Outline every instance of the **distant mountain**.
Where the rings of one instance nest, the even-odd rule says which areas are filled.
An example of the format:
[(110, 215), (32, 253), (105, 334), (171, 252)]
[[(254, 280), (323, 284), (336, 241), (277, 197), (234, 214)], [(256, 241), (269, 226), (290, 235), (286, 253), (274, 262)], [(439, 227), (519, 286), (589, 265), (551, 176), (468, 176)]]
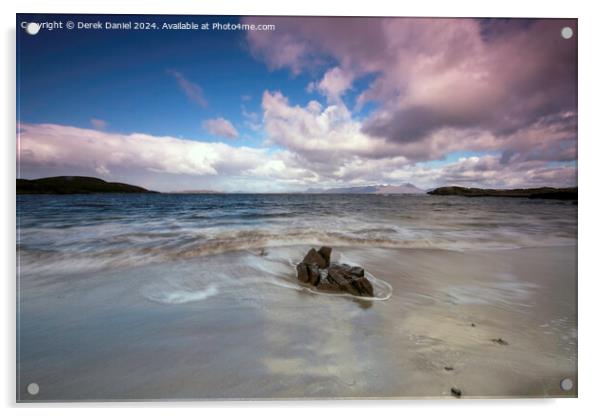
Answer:
[(16, 184), (16, 194), (80, 194), (103, 193), (156, 193), (137, 186), (121, 183), (108, 182), (94, 177), (72, 176), (61, 176), (57, 177), (50, 177), (31, 180), (23, 179), (17, 179)]
[(456, 186), (449, 186), (437, 188), (428, 192), (427, 194), (443, 196), (487, 197), (509, 197), (520, 198), (543, 199), (578, 200), (578, 191), (576, 187), (570, 188), (560, 188), (546, 187), (518, 189), (494, 189), (468, 188)]
[(166, 193), (173, 194), (221, 194), (224, 192), (206, 189), (201, 189), (199, 190), (192, 190), (172, 191)]
[(333, 194), (421, 194), (427, 192), (409, 183), (400, 185), (375, 185), (356, 187), (332, 188), (325, 189), (311, 188), (307, 189), (306, 193)]

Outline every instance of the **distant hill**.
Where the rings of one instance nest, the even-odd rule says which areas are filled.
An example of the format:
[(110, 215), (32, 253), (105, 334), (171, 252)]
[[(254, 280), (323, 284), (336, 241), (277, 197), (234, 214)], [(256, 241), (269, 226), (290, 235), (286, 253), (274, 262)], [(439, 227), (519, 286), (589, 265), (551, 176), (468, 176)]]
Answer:
[(427, 192), (409, 183), (400, 185), (376, 185), (356, 187), (334, 188), (323, 189), (313, 188), (309, 188), (305, 193), (334, 194), (421, 194)]
[(17, 179), (16, 184), (16, 194), (80, 194), (103, 193), (155, 193), (140, 187), (122, 183), (107, 182), (98, 178), (78, 176), (58, 176), (31, 180), (23, 179)]
[(173, 191), (167, 192), (165, 193), (174, 194), (221, 194), (224, 192), (206, 189), (201, 189), (199, 190), (191, 190)]
[(432, 195), (449, 196), (482, 197), (508, 197), (521, 198), (544, 199), (574, 200), (578, 200), (578, 191), (576, 187), (568, 188), (558, 188), (548, 187), (517, 189), (492, 189), (468, 188), (456, 186), (450, 186), (448, 187), (442, 187), (431, 190), (427, 193)]

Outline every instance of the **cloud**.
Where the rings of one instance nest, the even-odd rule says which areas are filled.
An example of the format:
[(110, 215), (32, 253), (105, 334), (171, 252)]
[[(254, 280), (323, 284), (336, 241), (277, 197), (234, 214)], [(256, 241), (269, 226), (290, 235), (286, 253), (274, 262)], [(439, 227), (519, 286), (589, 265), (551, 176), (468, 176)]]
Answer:
[[(562, 27), (571, 23), (566, 21), (537, 21), (525, 28), (511, 27), (488, 39), (483, 38), (481, 25), (475, 20), (467, 20), (460, 24), (450, 21), (438, 21), (427, 30), (412, 29), (414, 45), (388, 46), (397, 50), (397, 59), (391, 59), (389, 66), (383, 69), (383, 75), (363, 94), (362, 99), (382, 102), (382, 108), (365, 122), (364, 130), (369, 134), (386, 137), (393, 141), (411, 141), (420, 140), (441, 128), (479, 128), (500, 136), (511, 134), (536, 122), (544, 117), (576, 109), (576, 40), (563, 40), (559, 34)], [(393, 38), (408, 37), (408, 28), (400, 21), (386, 25), (384, 29)], [(441, 42), (442, 34), (447, 35), (447, 41)], [(428, 55), (421, 52), (431, 47)]]
[(367, 157), (379, 157), (390, 153), (395, 147), (384, 140), (367, 136), (361, 130), (361, 124), (352, 118), (351, 113), (342, 103), (330, 105), (324, 108), (316, 101), (311, 101), (304, 107), (297, 105), (291, 105), (286, 97), (280, 91), (273, 92), (265, 91), (262, 99), (263, 121), (268, 143), (280, 145), (306, 158), (308, 162), (313, 162), (325, 164), (333, 164), (342, 163), (346, 158), (354, 156)]
[(309, 186), (315, 186), (322, 179), (320, 175), (302, 164), (298, 155), (287, 150), (276, 150), (264, 148), (235, 147), (225, 143), (195, 141), (165, 136), (154, 136), (140, 133), (124, 134), (112, 133), (63, 125), (19, 123), (19, 130), (17, 154), (21, 177), (28, 178), (62, 175), (88, 175), (137, 184), (156, 190), (209, 189), (232, 191), (267, 192), (276, 191), (304, 190)]
[[(542, 121), (502, 140), (489, 133), (476, 130), (443, 129), (431, 135), (424, 142), (392, 143), (382, 138), (375, 138), (362, 133), (360, 121), (355, 120), (342, 103), (330, 105), (324, 108), (316, 101), (311, 101), (305, 106), (291, 105), (283, 93), (266, 91), (263, 95), (264, 125), (269, 143), (279, 145), (289, 150), (297, 162), (286, 164), (305, 167), (304, 174), (312, 177), (314, 182), (324, 187), (409, 182), (425, 188), (444, 185), (487, 186), (504, 188), (526, 186), (576, 186), (576, 167), (568, 165), (550, 165), (551, 162), (561, 160), (566, 162), (576, 159), (576, 144), (573, 127), (576, 122), (574, 113), (567, 113), (560, 117)], [(425, 162), (416, 163), (417, 160), (444, 159), (446, 154), (462, 151), (469, 147), (482, 152), (497, 152), (479, 157), (461, 158), (456, 162), (443, 162), (434, 167)], [(253, 170), (253, 173), (282, 171), (285, 167), (279, 161)], [(516, 149), (510, 157), (498, 154), (501, 148)], [(521, 149), (532, 149), (530, 153)]]
[(499, 155), (486, 154), (481, 156), (463, 157), (456, 161), (431, 167), (428, 163), (408, 164), (402, 159), (390, 158), (378, 160), (358, 160), (340, 167), (336, 172), (337, 177), (344, 183), (363, 184), (386, 183), (396, 184), (409, 182), (425, 189), (437, 186), (455, 185), (473, 187), (512, 188), (549, 186), (566, 187), (577, 186), (577, 167), (570, 164), (554, 165), (544, 161), (531, 161), (517, 162), (510, 164), (503, 163)]
[(247, 108), (243, 103), (241, 106), (241, 112), (243, 116), (244, 121), (244, 125), (254, 132), (258, 132), (261, 130), (262, 126), (259, 113), (247, 110)]
[(26, 173), (30, 167), (42, 172), (43, 168), (68, 174), (72, 171), (106, 174), (112, 173), (127, 174), (135, 171), (182, 175), (210, 176), (239, 174), (272, 160), (265, 149), (256, 149), (245, 147), (233, 147), (223, 143), (212, 143), (180, 139), (168, 136), (160, 137), (140, 133), (126, 134), (118, 134), (53, 124), (37, 124), (19, 123), (19, 161), (23, 168), (22, 172)]
[(510, 164), (503, 164), (499, 156), (488, 155), (481, 157), (474, 157), (462, 158), (456, 162), (430, 172), (435, 175), (434, 180), (438, 183), (449, 185), (476, 186), (486, 186), (496, 188), (528, 187), (549, 186), (569, 187), (577, 185), (577, 174), (576, 167), (567, 165), (555, 166), (543, 161), (527, 161)]
[(191, 101), (204, 108), (208, 107), (208, 103), (204, 96), (202, 88), (197, 84), (191, 81), (184, 77), (180, 72), (173, 70), (168, 70), (167, 73), (175, 78), (179, 86), (184, 92)]
[(311, 92), (315, 90), (326, 96), (330, 102), (335, 102), (339, 101), (342, 95), (352, 86), (353, 78), (353, 74), (338, 67), (334, 67), (327, 71), (319, 82), (313, 82), (308, 85), (308, 91)]
[(239, 136), (238, 132), (231, 122), (223, 118), (219, 117), (219, 118), (205, 120), (203, 123), (203, 128), (213, 135), (233, 139)]
[[(576, 124), (564, 115), (576, 113), (577, 65), (577, 38), (566, 40), (559, 35), (563, 26), (576, 26), (576, 20), (548, 19), (520, 19), (506, 20), (395, 18), (364, 19), (360, 18), (310, 18), (300, 19), (247, 17), (245, 22), (258, 23), (267, 20), (278, 25), (278, 32), (248, 32), (247, 38), (252, 54), (273, 69), (289, 68), (293, 74), (325, 72), (321, 79), (310, 84), (308, 89), (320, 91), (332, 103), (353, 86), (358, 77), (370, 75), (374, 81), (355, 97), (360, 107), (369, 102), (375, 103), (376, 107), (367, 118), (360, 120), (360, 131), (365, 137), (382, 138), (391, 144), (397, 144), (402, 155), (413, 161), (437, 159), (454, 150), (500, 150), (506, 152), (507, 158), (563, 160), (576, 154)], [(546, 132), (553, 131), (554, 138), (549, 138)]]
[(90, 121), (90, 123), (94, 129), (100, 130), (104, 130), (107, 127), (108, 123), (104, 120), (96, 118), (91, 118)]
[[(224, 143), (202, 142), (165, 136), (161, 137), (138, 133), (121, 134), (53, 124), (39, 124), (19, 123), (18, 160), (22, 177), (28, 178), (59, 175), (89, 175), (136, 184), (159, 190), (208, 189), (255, 192), (304, 190), (309, 187), (329, 187), (384, 183), (411, 182), (424, 188), (446, 184), (456, 184), (470, 186), (516, 187), (523, 186), (576, 186), (576, 167), (570, 162), (560, 164), (542, 160), (515, 159), (505, 160), (503, 155), (487, 154), (477, 157), (461, 158), (457, 161), (440, 166), (431, 166), (427, 163), (412, 163), (402, 156), (380, 154), (376, 159), (369, 148), (363, 149), (363, 138), (353, 143), (357, 148), (334, 145), (329, 148), (311, 147), (294, 148), (297, 132), (290, 139), (290, 148), (282, 149), (235, 147)], [(303, 117), (312, 111), (322, 116), (321, 122), (328, 118), (328, 109), (287, 106), (277, 94), (264, 93), (265, 98), (276, 100), (269, 105), (283, 106), (279, 112), (292, 111), (293, 115), (300, 118), (294, 128), (298, 130), (303, 124)], [(339, 126), (339, 134), (355, 124), (352, 120), (349, 126)], [(363, 150), (368, 156), (359, 156)], [(342, 140), (342, 136), (333, 140)]]

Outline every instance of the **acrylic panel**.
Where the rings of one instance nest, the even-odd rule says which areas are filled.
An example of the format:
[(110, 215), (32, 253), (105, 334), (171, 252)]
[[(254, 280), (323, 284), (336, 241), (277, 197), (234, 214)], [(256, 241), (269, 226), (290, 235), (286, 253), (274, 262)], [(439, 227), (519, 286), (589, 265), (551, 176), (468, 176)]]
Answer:
[(17, 401), (108, 401), (125, 400), (433, 398), (577, 397), (577, 19), (461, 18), (18, 14), (17, 19), (17, 249)]

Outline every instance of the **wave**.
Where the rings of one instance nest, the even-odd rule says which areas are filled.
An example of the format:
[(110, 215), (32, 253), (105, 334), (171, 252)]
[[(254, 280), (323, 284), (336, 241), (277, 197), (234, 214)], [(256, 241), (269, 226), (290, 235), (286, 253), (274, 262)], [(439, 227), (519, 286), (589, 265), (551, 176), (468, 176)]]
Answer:
[(308, 293), (319, 296), (352, 298), (364, 301), (386, 301), (391, 297), (393, 290), (391, 285), (366, 271), (365, 276), (372, 283), (374, 290), (374, 297), (362, 297), (344, 293), (331, 293), (321, 292), (310, 286), (300, 284), (296, 277), (296, 263), (302, 258), (305, 248), (298, 247), (292, 248), (281, 247), (263, 255), (249, 251), (223, 255), (214, 261), (205, 262), (200, 269), (197, 262), (185, 262), (171, 266), (169, 274), (158, 273), (162, 276), (154, 279), (150, 277), (151, 282), (142, 288), (142, 296), (151, 301), (168, 305), (181, 304), (204, 301), (215, 296), (233, 297), (245, 301), (259, 301), (275, 291), (269, 287)]
[(311, 246), (327, 245), (338, 247), (386, 248), (395, 249), (439, 249), (455, 251), (512, 249), (533, 246), (563, 246), (574, 245), (574, 238), (551, 237), (546, 241), (541, 239), (533, 240), (521, 235), (499, 233), (496, 238), (487, 237), (487, 233), (480, 234), (474, 231), (468, 236), (460, 234), (423, 235), (390, 227), (384, 228), (368, 227), (349, 232), (343, 232), (301, 228), (283, 230), (275, 229), (258, 229), (209, 232), (142, 232), (138, 231), (104, 236), (95, 240), (80, 241), (76, 239), (65, 242), (61, 245), (48, 245), (43, 249), (33, 247), (27, 244), (18, 244), (17, 253), (23, 270), (33, 273), (66, 273), (109, 268), (134, 266), (158, 262), (184, 260), (230, 252), (249, 250), (256, 252), (276, 247)]
[(204, 300), (210, 297), (217, 295), (219, 292), (217, 285), (211, 283), (208, 287), (202, 290), (190, 291), (185, 290), (161, 291), (154, 292), (147, 290), (144, 296), (149, 300), (165, 304), (181, 304)]

